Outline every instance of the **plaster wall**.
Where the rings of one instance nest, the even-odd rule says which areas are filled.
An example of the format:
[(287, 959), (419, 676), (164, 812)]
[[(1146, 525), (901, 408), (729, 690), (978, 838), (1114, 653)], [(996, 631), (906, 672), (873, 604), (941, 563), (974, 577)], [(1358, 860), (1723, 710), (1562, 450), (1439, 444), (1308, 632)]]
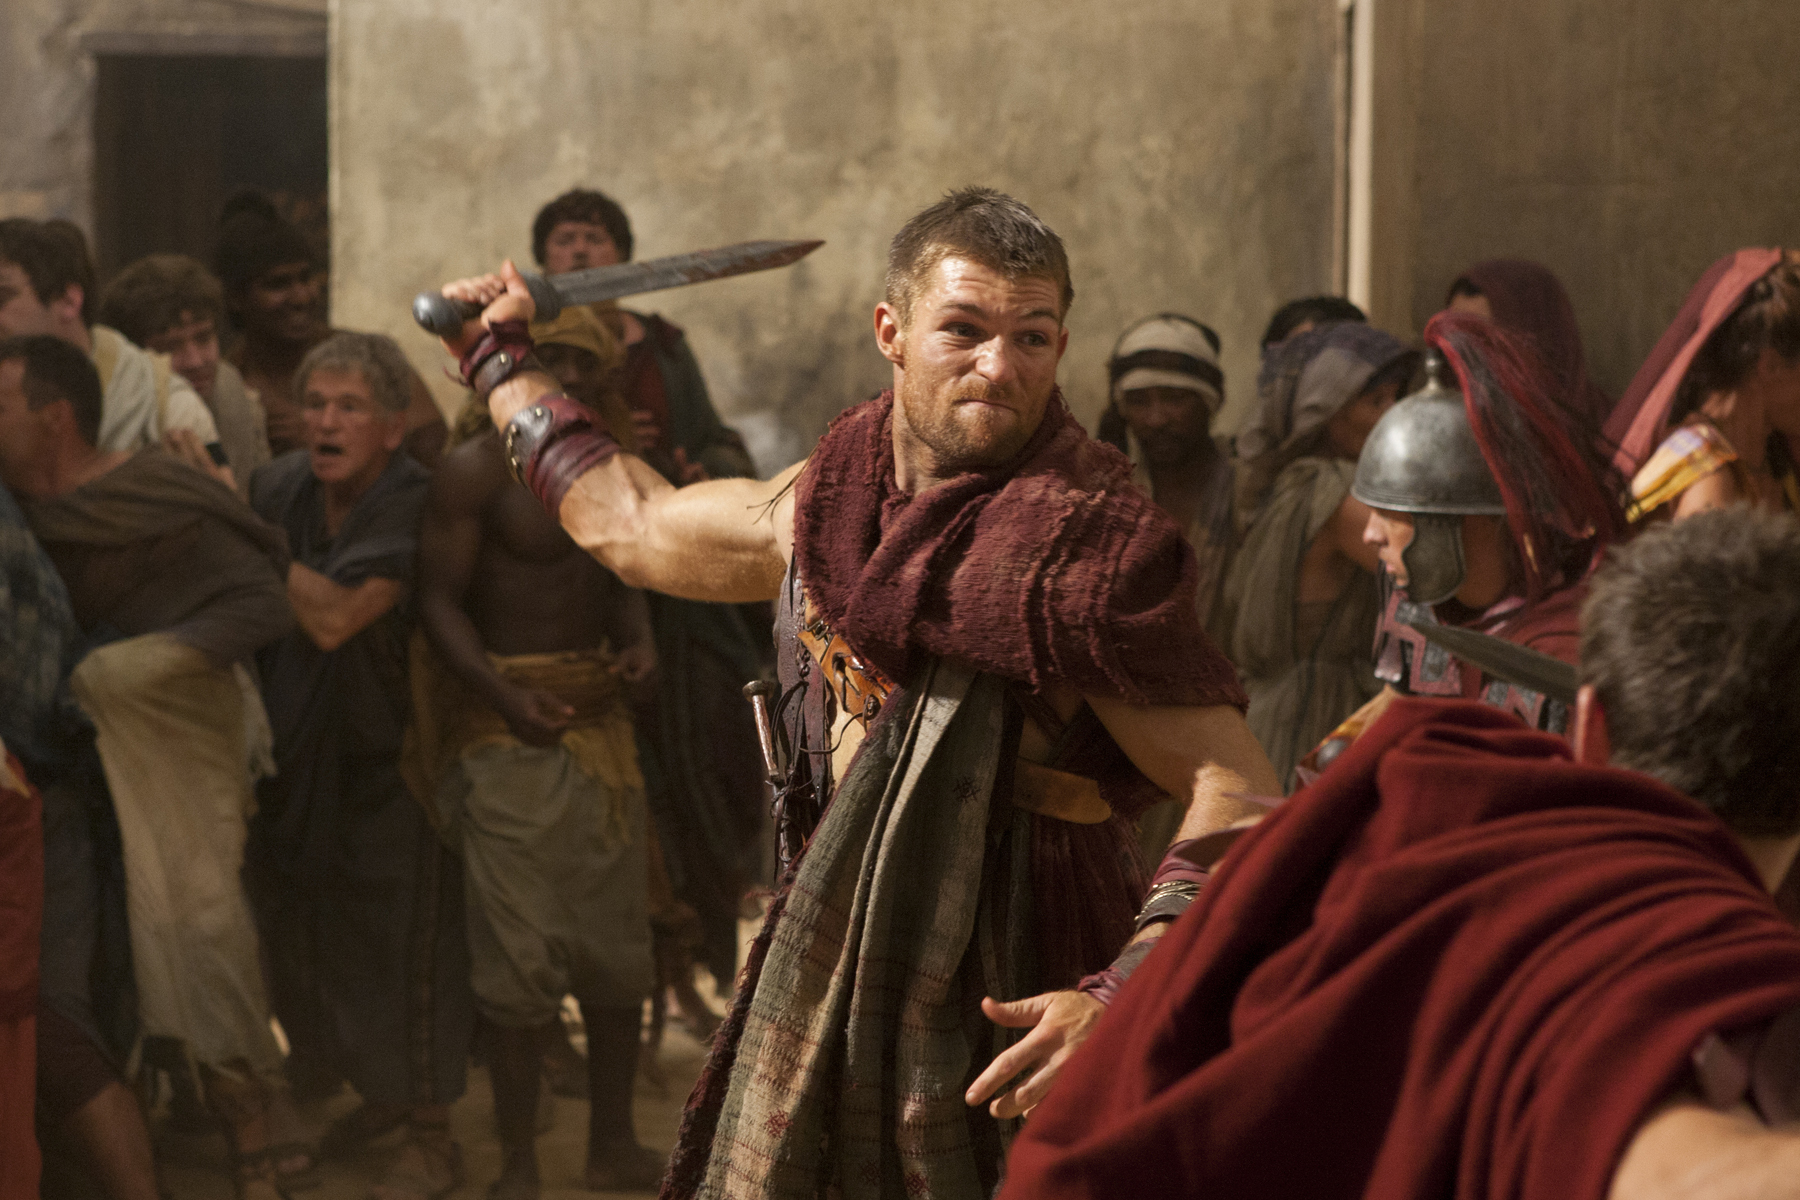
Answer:
[(1335, 0), (1063, 0), (1059, 3), (907, 1), (851, 7), (818, 0), (747, 0), (729, 8), (688, 0), (522, 0), (501, 10), (475, 0), (339, 0), (332, 15), (334, 315), (338, 324), (391, 331), (435, 380), (443, 358), (407, 317), (413, 292), (529, 253), (529, 223), (538, 205), (571, 185), (597, 186), (620, 199), (632, 217), (640, 258), (765, 237), (821, 237), (828, 243), (796, 268), (641, 298), (687, 329), (721, 410), (745, 431), (765, 471), (802, 457), (833, 414), (885, 386), (891, 375), (870, 337), (888, 239), (909, 216), (961, 183), (987, 183), (1023, 198), (1064, 237), (1077, 293), (1061, 380), (1075, 412), (1091, 425), (1105, 399), (1104, 359), (1127, 321), (1170, 308), (1212, 323), (1224, 337), (1229, 425), (1253, 397), (1257, 334), (1278, 302), (1331, 285)]
[(0, 3), (0, 113), (5, 113), (6, 133), (0, 140), (0, 217), (68, 218), (92, 232), (93, 110), (96, 54), (235, 54), (298, 55), (323, 53), (325, 46), (324, 0), (5, 0)]
[(1377, 316), (1401, 333), (1421, 329), (1460, 270), (1485, 257), (1535, 258), (1556, 270), (1571, 293), (1595, 378), (1615, 397), (1624, 387), (1701, 272), (1716, 257), (1746, 244), (1800, 244), (1800, 155), (1794, 154), (1800, 107), (1792, 66), (1800, 52), (1800, 6), (1789, 0), (1744, 0), (1728, 5), (1697, 5), (1680, 0), (1518, 0), (1502, 5), (1466, 0), (1374, 0), (1389, 33), (1387, 73), (1419, 80), (1408, 113), (1390, 104), (1390, 228), (1377, 238), (1392, 287), (1375, 295)]

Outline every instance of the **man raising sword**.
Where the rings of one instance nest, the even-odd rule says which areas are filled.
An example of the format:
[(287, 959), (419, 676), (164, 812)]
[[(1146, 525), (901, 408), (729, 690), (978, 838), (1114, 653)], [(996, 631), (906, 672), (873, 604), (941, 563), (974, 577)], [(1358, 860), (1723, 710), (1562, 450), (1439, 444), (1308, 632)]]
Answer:
[(1054, 386), (1072, 290), (1061, 240), (1021, 203), (988, 189), (967, 188), (920, 213), (895, 238), (874, 323), (877, 346), (893, 366), (893, 390), (838, 417), (812, 457), (769, 481), (719, 480), (677, 490), (628, 453), (531, 360), (532, 295), (516, 271), (449, 284), (445, 297), (486, 308), (445, 341), (506, 439), (511, 466), (578, 543), (630, 584), (706, 601), (777, 600), (782, 689), (771, 747), (783, 849), (794, 854), (686, 1117), (664, 1196), (978, 1196), (992, 1193), (1017, 1118), (1037, 1103), (1099, 1014), (1108, 981), (1083, 975), (1123, 973), (1195, 890), (1180, 877), (1158, 887), (1134, 921), (1144, 881), (1133, 868), (1131, 818), (1166, 793), (1193, 797), (1180, 837), (1189, 840), (1260, 810), (1245, 794), (1275, 794), (1279, 783), (1244, 722), (1236, 674), (1195, 620), (1196, 565), (1177, 528), (1129, 483), (1129, 463), (1083, 434)]

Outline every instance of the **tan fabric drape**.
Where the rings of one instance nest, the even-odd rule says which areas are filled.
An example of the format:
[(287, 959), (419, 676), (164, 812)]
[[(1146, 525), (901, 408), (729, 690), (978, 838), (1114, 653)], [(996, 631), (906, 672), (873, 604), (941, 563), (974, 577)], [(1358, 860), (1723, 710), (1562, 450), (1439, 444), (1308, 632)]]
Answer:
[(280, 1057), (270, 1026), (255, 931), (240, 875), (252, 796), (246, 764), (244, 696), (234, 672), (167, 634), (155, 633), (111, 643), (89, 653), (71, 675), (74, 694), (96, 726), (99, 749), (121, 830), (134, 967), (144, 1031), (183, 1040), (196, 1062), (216, 1068), (243, 1062), (259, 1073), (278, 1068)]
[(1303, 620), (1296, 600), (1301, 559), (1346, 497), (1356, 464), (1343, 459), (1301, 458), (1290, 464), (1277, 479), (1237, 553), (1222, 594), (1221, 628), (1229, 629), (1228, 654), (1239, 667), (1251, 699), (1246, 718), (1287, 788), (1294, 764), (1379, 689), (1373, 673), (1372, 646), (1379, 605), (1375, 579), (1359, 571), (1336, 602), (1313, 620)]

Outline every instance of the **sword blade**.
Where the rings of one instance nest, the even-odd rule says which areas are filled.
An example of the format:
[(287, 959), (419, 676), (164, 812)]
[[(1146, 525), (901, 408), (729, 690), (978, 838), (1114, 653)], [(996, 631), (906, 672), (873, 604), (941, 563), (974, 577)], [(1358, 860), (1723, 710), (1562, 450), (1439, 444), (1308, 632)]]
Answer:
[(1408, 621), (1409, 625), (1429, 640), (1491, 675), (1520, 687), (1528, 688), (1569, 705), (1574, 705), (1578, 688), (1576, 667), (1558, 659), (1491, 635), (1468, 629), (1425, 622)]
[(566, 304), (588, 304), (705, 281), (773, 269), (797, 262), (824, 243), (818, 240), (777, 241), (767, 240), (747, 242), (705, 251), (575, 271), (545, 277)]
[[(709, 280), (772, 269), (800, 260), (824, 243), (818, 240), (784, 241), (769, 240), (748, 242), (700, 252), (545, 276), (527, 272), (521, 274), (535, 302), (539, 320), (554, 320), (566, 305), (587, 304)], [(466, 321), (480, 314), (481, 305), (450, 299), (435, 291), (417, 294), (411, 307), (416, 322), (423, 328), (445, 338), (455, 336)]]

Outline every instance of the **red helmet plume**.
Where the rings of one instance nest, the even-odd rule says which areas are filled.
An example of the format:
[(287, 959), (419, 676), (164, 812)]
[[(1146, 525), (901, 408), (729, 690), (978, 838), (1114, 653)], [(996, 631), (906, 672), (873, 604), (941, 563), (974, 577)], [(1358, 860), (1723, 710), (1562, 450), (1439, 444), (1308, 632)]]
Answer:
[(1493, 323), (1466, 313), (1442, 312), (1425, 328), (1425, 341), (1442, 352), (1460, 384), (1473, 432), (1500, 490), (1529, 601), (1576, 582), (1590, 570), (1604, 546), (1615, 540), (1626, 526), (1619, 500), (1623, 483), (1599, 447), (1599, 436), (1569, 398), (1557, 395), (1558, 386), (1547, 367), (1528, 346)]

